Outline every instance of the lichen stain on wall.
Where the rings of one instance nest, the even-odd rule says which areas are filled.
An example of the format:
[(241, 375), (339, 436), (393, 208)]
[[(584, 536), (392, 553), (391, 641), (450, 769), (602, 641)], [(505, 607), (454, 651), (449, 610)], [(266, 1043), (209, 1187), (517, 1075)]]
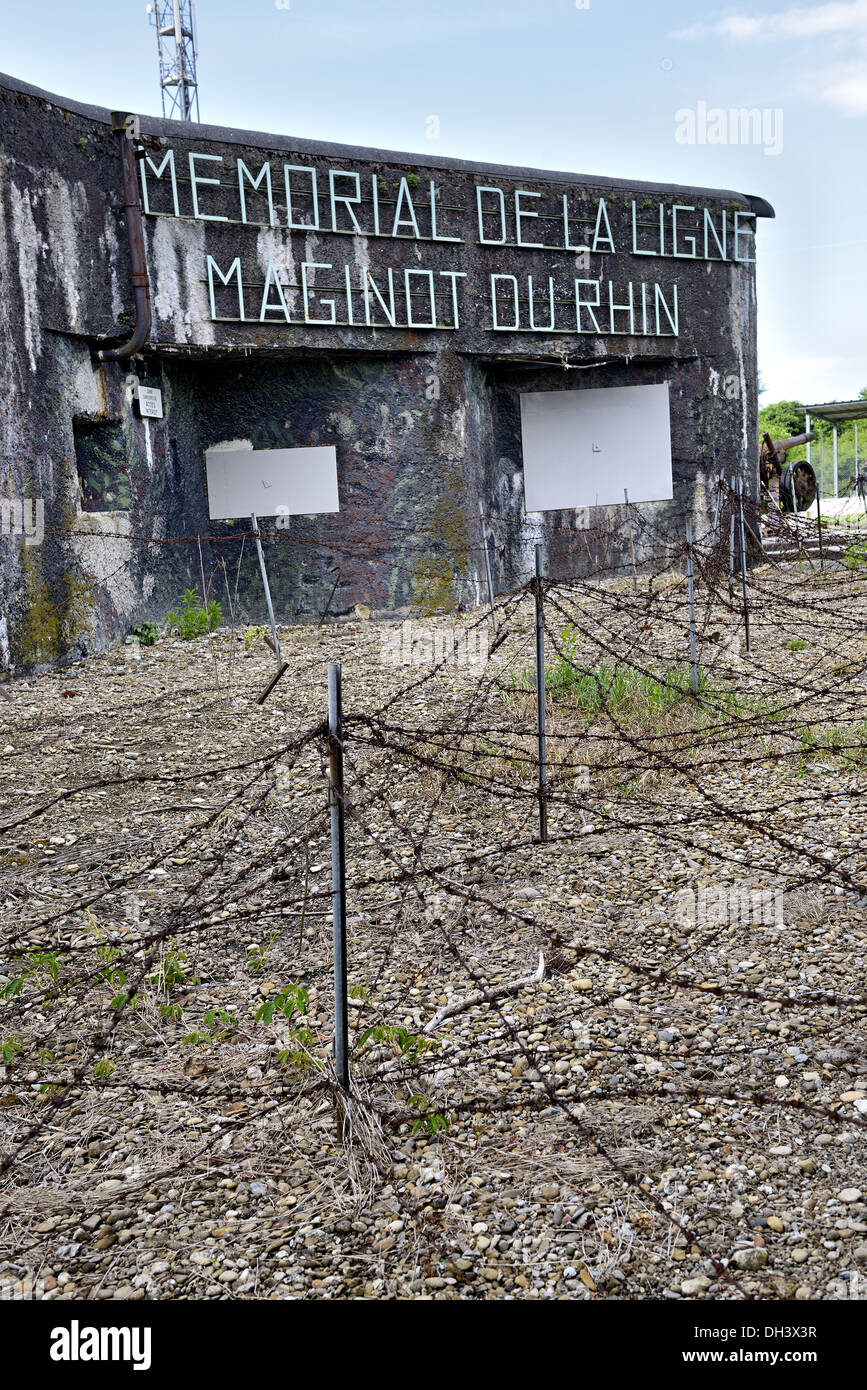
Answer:
[(65, 299), (68, 318), (67, 328), (81, 332), (86, 326), (82, 312), (82, 298), (87, 299), (87, 289), (83, 279), (89, 274), (91, 263), (89, 252), (82, 255), (79, 243), (80, 234), (86, 230), (90, 219), (86, 189), (81, 182), (70, 183), (57, 172), (53, 171), (47, 176), (45, 196), (48, 231), (48, 247), (56, 282), (60, 285)]
[(138, 588), (134, 581), (130, 565), (131, 544), (121, 538), (131, 533), (130, 519), (121, 513), (100, 513), (81, 513), (76, 522), (76, 534), (73, 545), (81, 567), (93, 583), (104, 589), (118, 615), (128, 617), (134, 614), (139, 598)]
[(67, 570), (50, 583), (43, 571), (43, 553), (40, 548), (22, 547), (20, 570), (23, 582), (23, 618), (16, 631), (11, 647), (11, 654), (16, 667), (32, 668), (54, 662), (68, 652), (82, 633), (89, 633), (93, 606), (92, 588), (88, 583)]
[(120, 320), (124, 307), (121, 295), (118, 273), (119, 247), (113, 212), (108, 212), (103, 219), (103, 229), (97, 240), (103, 263), (108, 266), (111, 303), (112, 312), (116, 320)]
[[(256, 243), (256, 257), (264, 282), (270, 261), (278, 273), (284, 297), (289, 313), (293, 317), (300, 312), (299, 303), (298, 276), (292, 251), (291, 238), (276, 228), (261, 228), (258, 233)], [(266, 318), (271, 318), (278, 322), (282, 321), (282, 313), (278, 296), (272, 280), (269, 295), (269, 304), (274, 312), (266, 312)], [(255, 306), (258, 312), (261, 306)]]
[(30, 194), (26, 189), (21, 192), (13, 182), (9, 184), (11, 208), (13, 241), (17, 247), (18, 287), (21, 302), (25, 344), (32, 372), (37, 371), (37, 361), (42, 351), (41, 312), (38, 298), (39, 276), (39, 260), (46, 248), (34, 220)]
[[(211, 321), (207, 286), (201, 278), (206, 261), (204, 231), (202, 224), (157, 217), (148, 250), (148, 259), (152, 270), (154, 311), (160, 325), (171, 325), (173, 342), (182, 343), (196, 342), (205, 345), (214, 342), (214, 326)], [(151, 229), (146, 225), (146, 240)]]

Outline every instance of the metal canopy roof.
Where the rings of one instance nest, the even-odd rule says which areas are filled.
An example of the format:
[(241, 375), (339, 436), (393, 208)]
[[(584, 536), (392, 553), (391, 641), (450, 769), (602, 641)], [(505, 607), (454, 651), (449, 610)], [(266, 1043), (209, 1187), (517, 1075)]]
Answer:
[(862, 398), (854, 401), (844, 402), (833, 402), (824, 404), (800, 406), (799, 410), (804, 411), (807, 415), (836, 424), (849, 420), (867, 418), (867, 399)]

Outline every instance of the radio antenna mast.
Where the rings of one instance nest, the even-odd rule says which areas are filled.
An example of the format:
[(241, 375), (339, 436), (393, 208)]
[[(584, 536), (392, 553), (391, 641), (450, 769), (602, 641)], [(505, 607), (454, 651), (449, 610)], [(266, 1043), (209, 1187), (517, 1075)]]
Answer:
[(145, 8), (156, 31), (163, 118), (194, 122), (200, 121), (196, 68), (198, 44), (197, 39), (195, 7), (191, 0), (155, 0)]

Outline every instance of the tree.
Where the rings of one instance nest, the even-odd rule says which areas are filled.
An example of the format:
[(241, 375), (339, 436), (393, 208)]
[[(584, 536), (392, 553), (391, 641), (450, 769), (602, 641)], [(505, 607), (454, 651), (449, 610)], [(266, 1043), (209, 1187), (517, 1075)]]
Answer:
[(803, 432), (805, 428), (805, 414), (800, 402), (792, 400), (772, 403), (762, 408), (759, 413), (759, 424), (760, 434), (766, 430), (773, 440), (789, 437)]

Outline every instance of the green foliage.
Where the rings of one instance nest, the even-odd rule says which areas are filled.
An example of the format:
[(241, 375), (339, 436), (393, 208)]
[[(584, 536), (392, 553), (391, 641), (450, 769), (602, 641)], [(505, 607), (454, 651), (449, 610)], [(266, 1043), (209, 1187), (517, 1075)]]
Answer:
[(188, 969), (188, 957), (182, 952), (171, 947), (160, 961), (154, 974), (149, 977), (149, 983), (156, 992), (167, 995), (175, 988), (190, 986), (199, 983), (198, 977), (194, 977)]
[(438, 1044), (435, 1040), (425, 1038), (419, 1035), (412, 1034), (404, 1027), (388, 1025), (379, 1025), (367, 1029), (359, 1040), (359, 1049), (363, 1049), (368, 1042), (390, 1045), (397, 1050), (398, 1054), (410, 1062), (416, 1062), (426, 1053), (437, 1048)]
[(159, 630), (156, 624), (148, 622), (143, 622), (132, 627), (132, 636), (136, 638), (140, 646), (150, 646), (155, 644), (157, 640)]
[(818, 730), (807, 725), (800, 730), (801, 757), (799, 759), (799, 769), (802, 774), (805, 770), (804, 757), (820, 755), (839, 759), (842, 763), (857, 767), (867, 763), (867, 720), (848, 727), (834, 726)]
[[(36, 1051), (35, 1059), (38, 1064), (44, 1066), (52, 1064), (55, 1060), (55, 1055), (52, 1049), (44, 1047)], [(62, 1091), (63, 1087), (62, 1083), (58, 1082), (42, 1082), (39, 1087), (39, 1094), (54, 1094)]]
[(292, 1065), (298, 1071), (321, 1069), (323, 1063), (311, 1055), (314, 1040), (312, 1032), (305, 1025), (293, 1022), (296, 1015), (305, 1016), (309, 1002), (309, 994), (305, 987), (297, 983), (282, 987), (278, 992), (260, 1006), (255, 1016), (256, 1021), (269, 1027), (277, 1014), (292, 1025), (289, 1030), (289, 1045), (277, 1052), (277, 1063), (282, 1066)]
[[(685, 704), (698, 727), (704, 727), (722, 717), (776, 721), (785, 716), (780, 701), (771, 701), (742, 693), (730, 686), (713, 686), (705, 670), (699, 666), (697, 684), (698, 703), (692, 701), (691, 670), (688, 665), (667, 664), (655, 674), (639, 672), (629, 666), (620, 666), (603, 661), (592, 667), (582, 666), (577, 658), (577, 640), (572, 627), (567, 626), (562, 631), (558, 651), (546, 667), (546, 688), (551, 694), (589, 717), (604, 711), (614, 713), (623, 722), (632, 722), (661, 729), (680, 706)], [(531, 668), (511, 673), (512, 691), (535, 692), (535, 671)]]
[(108, 1058), (102, 1058), (93, 1066), (93, 1075), (98, 1079), (107, 1079), (114, 1069), (114, 1063)]
[(125, 970), (116, 967), (115, 963), (123, 954), (122, 949), (103, 943), (96, 948), (97, 957), (103, 963), (99, 973), (110, 987), (118, 991), (112, 998), (110, 1002), (112, 1008), (119, 1012), (125, 1007), (133, 1009), (137, 1006), (139, 996), (135, 994), (127, 997)]
[[(759, 412), (759, 428), (760, 434), (767, 431), (773, 440), (790, 437), (805, 431), (805, 414), (800, 402), (793, 399), (766, 404)], [(792, 450), (788, 456), (790, 460), (796, 451)]]
[(15, 1060), (17, 1053), (23, 1051), (24, 1047), (24, 1041), (19, 1037), (15, 1036), (3, 1040), (0, 1044), (0, 1057), (4, 1064), (9, 1064)]
[[(604, 709), (620, 710), (625, 708), (644, 722), (655, 723), (671, 713), (680, 702), (691, 695), (691, 673), (689, 667), (668, 665), (656, 676), (641, 674), (630, 667), (611, 665), (604, 660), (594, 667), (582, 666), (577, 658), (577, 634), (568, 624), (562, 631), (559, 644), (560, 649), (546, 667), (546, 690), (565, 695), (574, 707), (586, 713), (595, 714)], [(533, 690), (534, 672), (527, 668), (514, 682), (515, 689)], [(709, 689), (706, 675), (700, 667), (698, 674), (698, 691), (701, 695)]]
[(843, 559), (845, 565), (852, 570), (857, 570), (862, 567), (867, 567), (867, 538), (859, 538), (849, 542), (844, 552)]
[(785, 649), (791, 652), (795, 652), (803, 650), (807, 647), (808, 644), (804, 639), (796, 638), (785, 644)]
[(176, 631), (182, 639), (189, 640), (202, 636), (216, 629), (222, 620), (222, 610), (218, 601), (212, 599), (206, 609), (195, 589), (186, 589), (181, 597), (178, 611), (170, 610), (165, 617), (170, 631)]
[(251, 626), (244, 631), (244, 644), (245, 650), (250, 650), (250, 648), (266, 637), (267, 629), (263, 626)]
[(432, 1136), (441, 1131), (446, 1131), (450, 1128), (448, 1118), (442, 1113), (435, 1110), (430, 1099), (422, 1095), (414, 1095), (409, 1097), (407, 1102), (410, 1108), (417, 1112), (417, 1118), (412, 1122), (411, 1131), (414, 1135), (423, 1131)]
[(279, 935), (279, 930), (273, 932), (267, 943), (263, 946), (258, 943), (248, 946), (246, 963), (248, 970), (255, 974), (260, 973), (266, 965), (271, 948)]
[(210, 1046), (230, 1039), (237, 1030), (237, 1025), (235, 1020), (225, 1008), (215, 1008), (207, 1011), (204, 1016), (203, 1029), (194, 1031), (185, 1036), (183, 1040), (184, 1045), (203, 1046)]
[[(58, 984), (60, 976), (62, 958), (57, 952), (46, 952), (34, 947), (23, 957), (17, 957), (14, 962), (14, 968), (18, 973), (9, 979), (0, 992), (0, 999), (9, 1000), (21, 993), (25, 983), (29, 980), (37, 984), (49, 982), (54, 985)], [(58, 995), (58, 989), (49, 989), (45, 1001), (56, 999)]]
[(270, 1026), (276, 1012), (290, 1021), (295, 1013), (305, 1014), (309, 1000), (308, 991), (297, 982), (295, 985), (285, 986), (260, 1006), (255, 1016), (256, 1020)]

